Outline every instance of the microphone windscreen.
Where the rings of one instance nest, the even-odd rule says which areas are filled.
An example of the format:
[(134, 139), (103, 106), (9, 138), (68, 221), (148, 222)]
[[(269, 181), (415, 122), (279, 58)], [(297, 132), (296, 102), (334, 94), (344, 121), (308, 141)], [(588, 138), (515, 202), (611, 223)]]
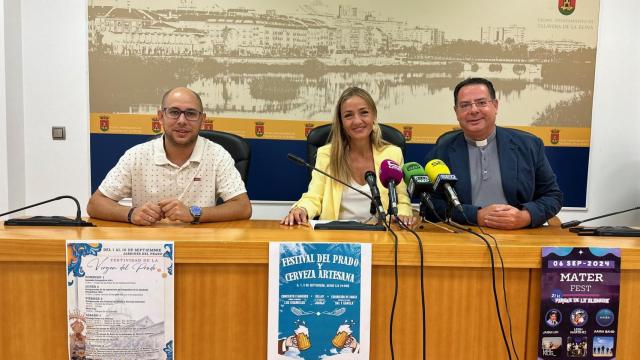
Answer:
[(385, 188), (388, 188), (391, 181), (395, 181), (395, 184), (399, 184), (403, 179), (403, 175), (402, 168), (396, 162), (392, 160), (387, 159), (382, 161), (380, 168), (380, 180), (382, 184)]
[(416, 162), (408, 162), (410, 163), (405, 163), (402, 167), (403, 176), (404, 182), (408, 185), (410, 180), (412, 176), (425, 176), (425, 172), (422, 166)]
[(375, 172), (369, 170), (365, 172), (364, 177), (368, 184), (373, 185), (377, 185), (377, 178)]
[(435, 181), (438, 175), (447, 175), (451, 173), (447, 165), (441, 160), (437, 159), (434, 159), (430, 161), (425, 165), (425, 170), (426, 174), (430, 181), (435, 183)]

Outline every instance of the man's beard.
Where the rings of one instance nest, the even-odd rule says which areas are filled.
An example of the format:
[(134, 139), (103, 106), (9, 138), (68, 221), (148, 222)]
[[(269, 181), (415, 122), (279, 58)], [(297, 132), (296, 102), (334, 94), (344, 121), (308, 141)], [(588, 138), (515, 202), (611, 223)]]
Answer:
[(193, 145), (197, 140), (199, 132), (190, 133), (190, 137), (186, 138), (178, 138), (175, 133), (172, 131), (167, 134), (166, 132), (165, 135), (165, 140), (170, 142), (173, 145), (179, 147), (187, 147)]

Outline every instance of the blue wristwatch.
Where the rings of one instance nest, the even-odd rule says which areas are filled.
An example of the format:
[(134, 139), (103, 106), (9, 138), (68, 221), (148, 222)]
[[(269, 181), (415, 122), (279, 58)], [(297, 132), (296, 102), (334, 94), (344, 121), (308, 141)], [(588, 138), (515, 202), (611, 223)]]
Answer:
[(191, 206), (190, 209), (190, 213), (193, 217), (193, 222), (192, 220), (191, 224), (200, 224), (201, 208), (197, 206)]

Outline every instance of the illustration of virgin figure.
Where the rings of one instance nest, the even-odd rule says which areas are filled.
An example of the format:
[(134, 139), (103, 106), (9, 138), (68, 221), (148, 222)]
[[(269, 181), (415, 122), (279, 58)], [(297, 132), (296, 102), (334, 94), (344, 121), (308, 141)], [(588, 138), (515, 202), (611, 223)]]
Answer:
[(84, 329), (84, 325), (80, 320), (75, 320), (70, 326), (73, 333), (69, 335), (69, 340), (70, 356), (72, 360), (86, 360), (86, 354), (85, 356), (86, 346), (86, 336), (82, 334)]

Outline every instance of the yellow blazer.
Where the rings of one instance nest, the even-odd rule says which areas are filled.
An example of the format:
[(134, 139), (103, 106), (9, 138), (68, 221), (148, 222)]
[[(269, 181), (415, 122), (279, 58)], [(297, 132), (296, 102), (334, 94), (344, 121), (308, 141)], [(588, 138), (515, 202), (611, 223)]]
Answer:
[[(337, 182), (316, 171), (312, 171), (312, 177), (307, 192), (303, 194), (300, 200), (292, 206), (306, 208), (309, 219), (312, 219), (319, 215), (321, 220), (337, 220), (339, 215), (342, 195), (344, 186)], [(403, 156), (400, 148), (393, 145), (386, 145), (379, 152), (373, 147), (374, 164), (377, 176), (377, 181), (381, 195), (382, 203), (386, 211), (388, 208), (388, 190), (380, 183), (379, 174), (380, 165), (383, 160), (389, 159), (395, 161), (401, 166), (403, 165)], [(412, 210), (405, 183), (401, 182), (397, 185), (398, 201), (398, 214), (408, 216), (412, 215)], [(329, 164), (330, 160), (331, 144), (328, 144), (319, 148), (317, 152), (317, 157), (315, 166), (321, 170), (329, 173)]]

